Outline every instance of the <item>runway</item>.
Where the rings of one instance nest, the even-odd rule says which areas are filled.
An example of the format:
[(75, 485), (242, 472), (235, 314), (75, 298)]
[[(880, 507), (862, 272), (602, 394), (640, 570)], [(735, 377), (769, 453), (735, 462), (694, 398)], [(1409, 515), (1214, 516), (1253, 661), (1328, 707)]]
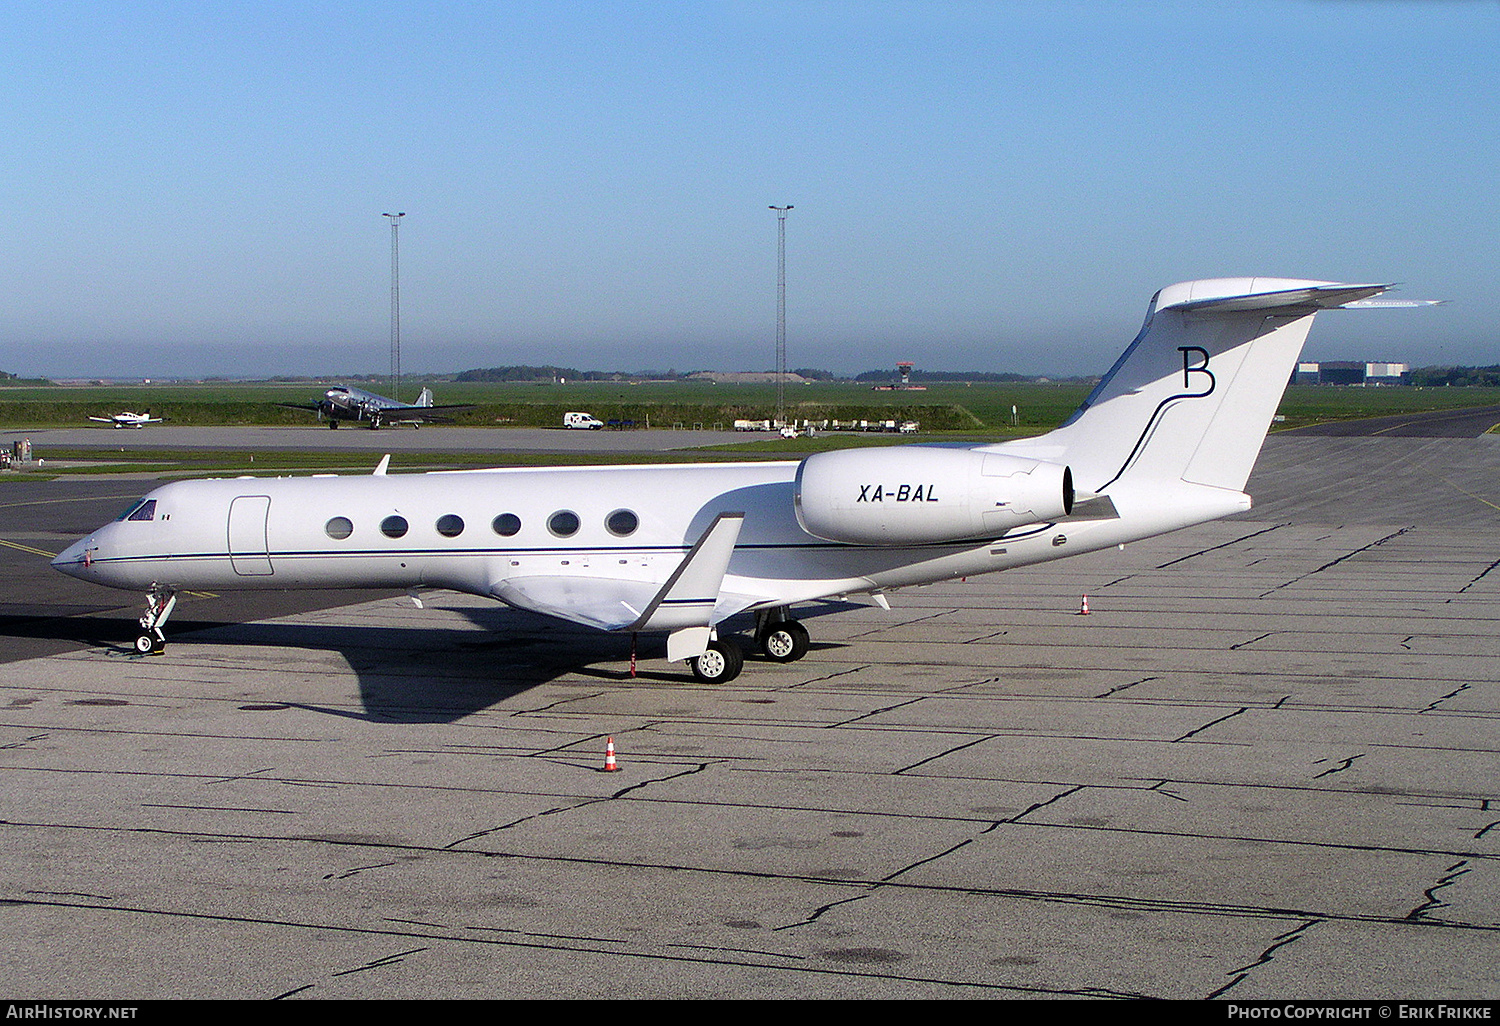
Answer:
[[(893, 595), (893, 611), (831, 604), (808, 612), (813, 650), (790, 666), (754, 659), (732, 684), (704, 688), (652, 647), (631, 676), (627, 641), (458, 595), (434, 594), (422, 609), (391, 595), (196, 597), (174, 617), (166, 655), (140, 658), (129, 648), (138, 601), (51, 573), (43, 556), (112, 516), (145, 486), (111, 481), (0, 485), (0, 567), (13, 581), (0, 623), (0, 844), (5, 912), (0, 988), (9, 998), (868, 998), (1491, 999), (1500, 985), (1500, 439), (1271, 437), (1251, 482), (1253, 512), (1127, 548)], [(614, 738), (621, 771), (601, 773), (606, 738)]]
[(45, 456), (48, 450), (87, 448), (132, 450), (283, 451), (349, 451), (370, 455), (374, 459), (385, 453), (424, 452), (568, 453), (672, 451), (697, 447), (767, 440), (772, 433), (701, 430), (581, 430), (530, 428), (429, 427), (425, 429), (348, 427), (335, 431), (313, 426), (190, 426), (158, 425), (140, 429), (114, 429), (107, 427), (62, 427), (4, 431), (0, 436), (6, 446), (18, 438), (29, 438), (37, 454)]

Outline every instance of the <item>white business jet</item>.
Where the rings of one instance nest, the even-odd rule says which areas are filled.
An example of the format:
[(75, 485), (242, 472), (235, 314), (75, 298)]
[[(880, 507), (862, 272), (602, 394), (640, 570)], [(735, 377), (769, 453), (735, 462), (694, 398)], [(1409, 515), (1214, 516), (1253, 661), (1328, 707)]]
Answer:
[(148, 424), (164, 422), (164, 418), (158, 417), (154, 418), (150, 416), (150, 410), (146, 409), (145, 413), (138, 413), (126, 411), (109, 416), (89, 416), (89, 420), (102, 423), (110, 424), (115, 428), (141, 428)]
[(1060, 428), (1039, 437), (996, 444), (889, 447), (821, 452), (799, 461), (705, 465), (509, 469), (388, 475), (388, 456), (371, 476), (186, 481), (166, 484), (54, 559), (56, 569), (83, 580), (148, 593), (139, 651), (162, 651), (164, 626), (182, 589), (441, 588), (495, 598), (509, 605), (610, 631), (667, 633), (667, 659), (687, 662), (702, 682), (728, 681), (741, 672), (744, 651), (718, 627), (735, 614), (754, 612), (756, 646), (769, 659), (790, 663), (806, 654), (809, 634), (790, 612), (800, 602), (866, 595), (881, 606), (895, 589), (1027, 565), (1142, 539), (1250, 509), (1244, 487), (1316, 311), (1363, 305), (1389, 287), (1268, 278), (1238, 278), (1178, 283), (1155, 295), (1140, 333), (1075, 413)]

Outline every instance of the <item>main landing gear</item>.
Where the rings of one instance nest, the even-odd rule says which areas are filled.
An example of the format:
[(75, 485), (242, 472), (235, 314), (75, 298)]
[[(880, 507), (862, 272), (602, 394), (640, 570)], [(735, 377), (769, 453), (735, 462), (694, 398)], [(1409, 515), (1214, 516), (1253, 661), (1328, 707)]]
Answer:
[(810, 638), (807, 630), (800, 622), (793, 620), (786, 620), (770, 626), (757, 635), (762, 652), (771, 660), (786, 663), (797, 661), (806, 654), (810, 646)]
[(135, 641), (135, 650), (141, 654), (163, 654), (165, 646), (165, 637), (162, 629), (175, 607), (177, 597), (174, 590), (157, 585), (148, 593), (146, 612), (138, 621), (143, 633)]
[(743, 668), (744, 660), (743, 651), (733, 638), (722, 638), (710, 641), (707, 650), (701, 655), (688, 661), (695, 678), (701, 682), (710, 684), (725, 683), (737, 677)]
[(757, 645), (767, 658), (777, 662), (788, 663), (796, 661), (806, 655), (810, 645), (809, 632), (800, 622), (790, 617), (787, 606), (757, 611), (755, 634)]
[[(786, 606), (756, 612), (755, 642), (763, 655), (772, 661), (786, 663), (797, 661), (807, 654), (810, 646), (809, 632), (800, 622), (788, 617)], [(724, 683), (735, 679), (743, 669), (745, 655), (739, 644), (732, 638), (725, 637), (712, 640), (703, 654), (689, 661), (695, 679), (705, 683)]]

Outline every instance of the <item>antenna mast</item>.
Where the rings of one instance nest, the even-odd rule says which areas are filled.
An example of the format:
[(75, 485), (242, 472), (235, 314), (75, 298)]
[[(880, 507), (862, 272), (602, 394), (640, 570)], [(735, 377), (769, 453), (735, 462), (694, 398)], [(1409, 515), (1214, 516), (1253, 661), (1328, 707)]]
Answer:
[(793, 209), (792, 205), (780, 206), (773, 205), (768, 208), (777, 212), (778, 228), (777, 316), (776, 359), (777, 404), (775, 425), (778, 429), (786, 426), (785, 409), (786, 337), (786, 281), (785, 226), (787, 212)]
[(399, 246), (399, 219), (405, 216), (404, 212), (381, 214), (389, 219), (391, 230), (391, 349), (390, 353), (391, 367), (391, 398), (400, 401), (399, 393), (401, 372), (400, 355)]

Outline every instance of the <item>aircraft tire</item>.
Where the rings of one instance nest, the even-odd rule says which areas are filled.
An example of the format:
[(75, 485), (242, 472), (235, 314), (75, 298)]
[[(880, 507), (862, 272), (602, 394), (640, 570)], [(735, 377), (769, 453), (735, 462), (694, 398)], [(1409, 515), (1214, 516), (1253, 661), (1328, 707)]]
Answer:
[(690, 665), (695, 678), (701, 682), (710, 684), (725, 683), (736, 678), (742, 670), (744, 661), (743, 653), (737, 644), (731, 639), (722, 639), (710, 642), (704, 654), (691, 660)]
[(760, 637), (760, 646), (766, 657), (774, 661), (784, 663), (794, 662), (805, 656), (810, 646), (810, 638), (807, 630), (800, 622), (793, 620), (786, 620), (769, 626)]

